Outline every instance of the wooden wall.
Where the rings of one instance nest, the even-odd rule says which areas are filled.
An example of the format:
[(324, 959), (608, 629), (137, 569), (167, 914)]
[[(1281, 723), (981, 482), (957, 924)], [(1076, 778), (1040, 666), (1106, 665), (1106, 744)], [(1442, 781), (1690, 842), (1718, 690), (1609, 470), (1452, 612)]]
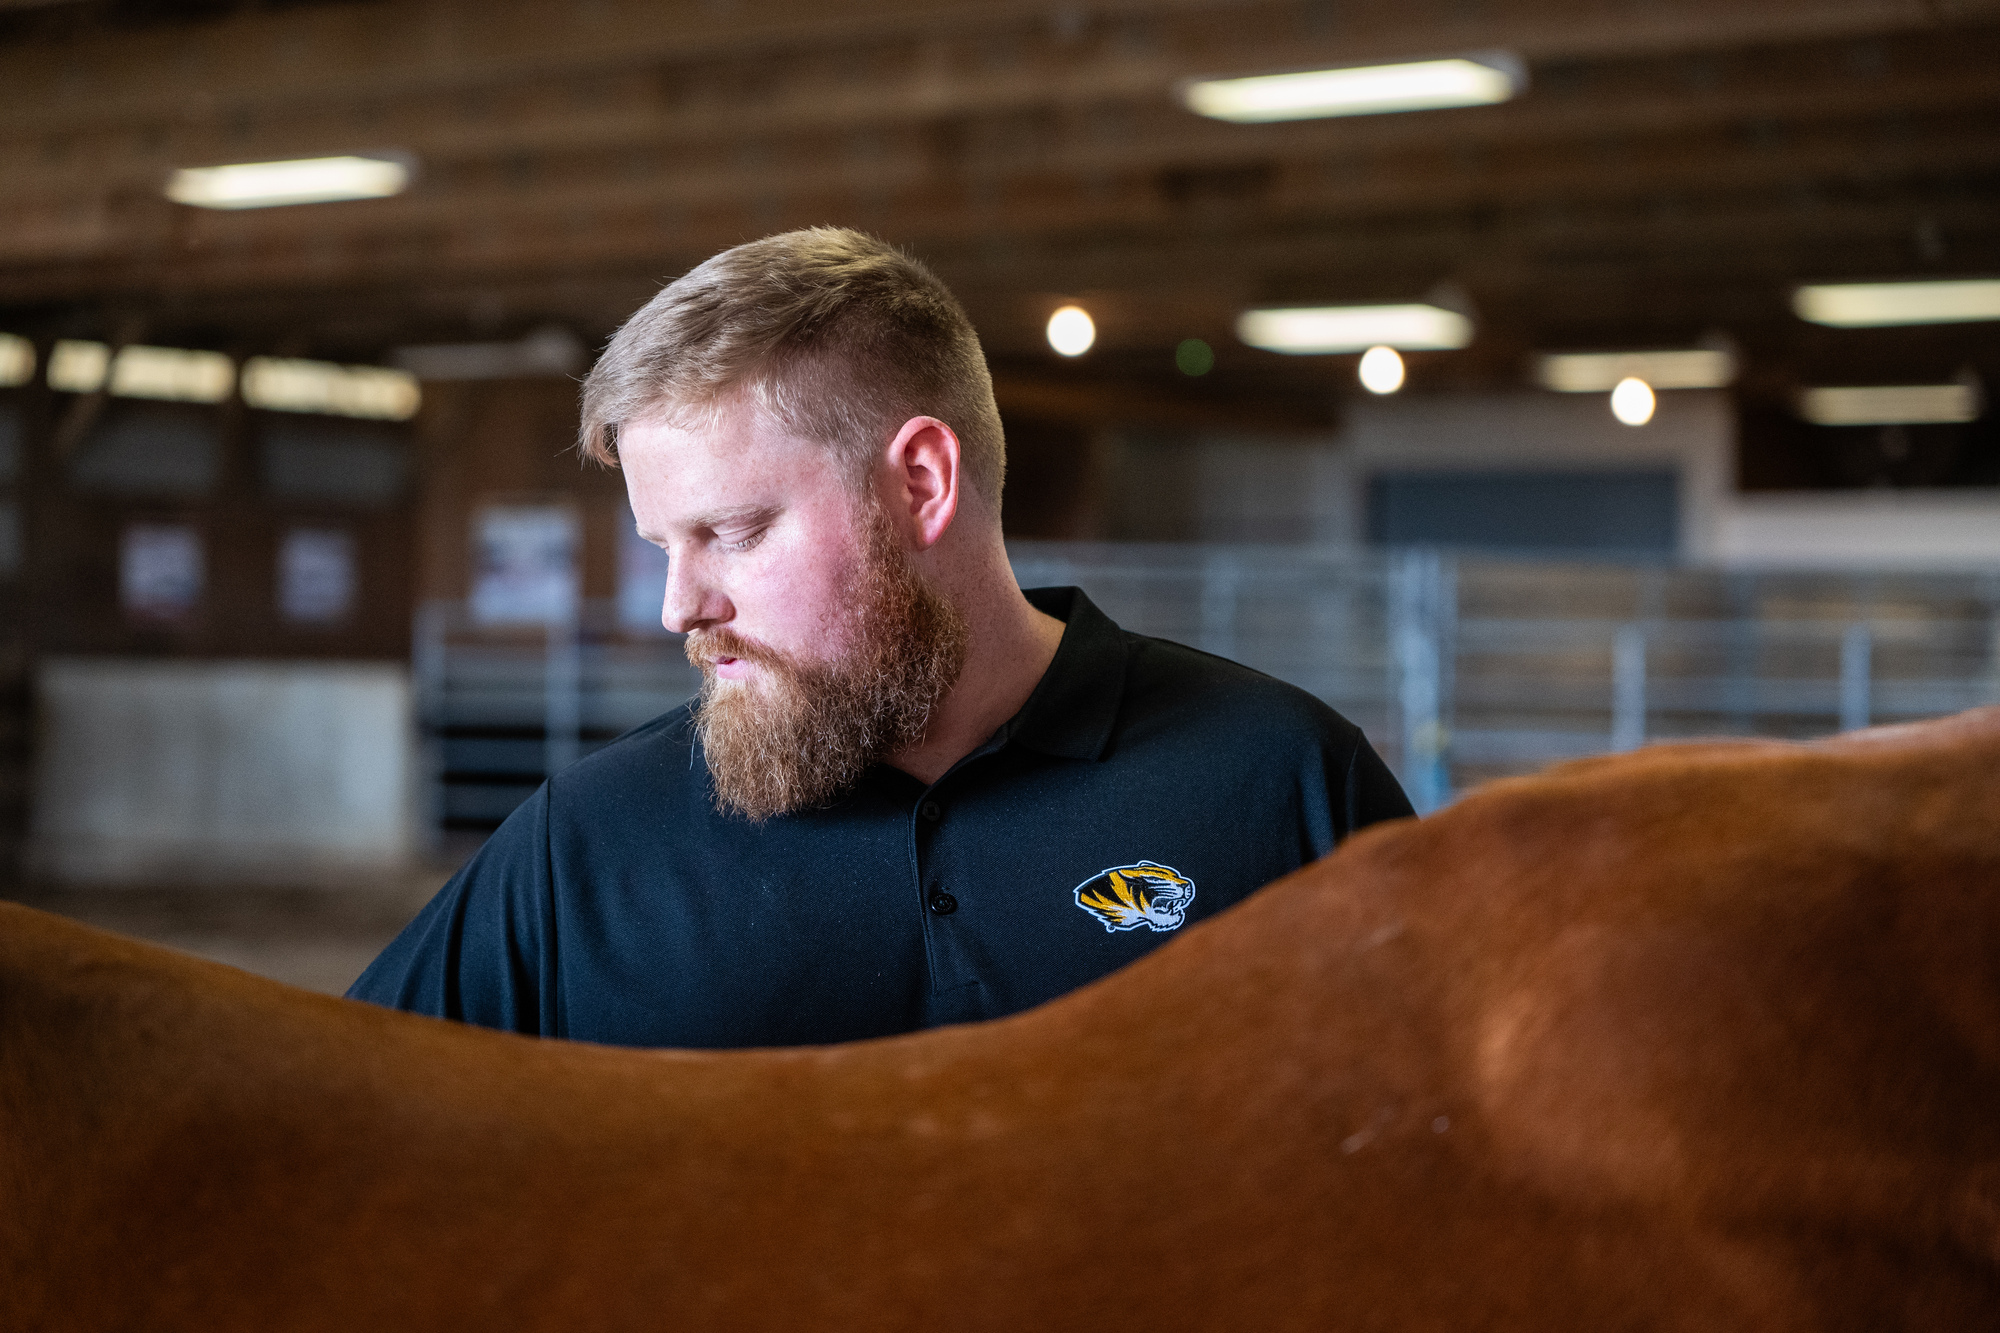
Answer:
[[(148, 420), (184, 419), (211, 433), (220, 459), (206, 485), (108, 485), (78, 480), (94, 442), (89, 432), (68, 452), (60, 444), (78, 400), (29, 387), (12, 395), (23, 422), (23, 580), (27, 633), (35, 655), (105, 654), (174, 657), (400, 659), (408, 653), (412, 588), (412, 499), (420, 479), (408, 427), (328, 421), (334, 439), (356, 437), (375, 451), (394, 451), (407, 459), (401, 484), (369, 496), (273, 493), (265, 450), (269, 432), (292, 430), (298, 424), (235, 407), (114, 403), (105, 415), (137, 410)], [(184, 616), (136, 617), (120, 606), (120, 536), (133, 523), (185, 524), (200, 534), (207, 572), (202, 596)], [(278, 550), (286, 531), (301, 527), (348, 533), (356, 555), (356, 593), (349, 613), (331, 624), (287, 622), (278, 605)]]

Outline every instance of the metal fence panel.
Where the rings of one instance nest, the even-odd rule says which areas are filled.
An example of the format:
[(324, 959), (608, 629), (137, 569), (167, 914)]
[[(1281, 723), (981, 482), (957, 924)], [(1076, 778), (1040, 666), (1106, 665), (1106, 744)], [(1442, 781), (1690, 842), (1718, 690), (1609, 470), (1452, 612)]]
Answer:
[[(1302, 687), (1360, 725), (1424, 811), (1479, 782), (1570, 758), (1675, 738), (1711, 735), (1809, 737), (1865, 724), (1938, 715), (2000, 700), (2000, 574), (1822, 574), (1457, 559), (1422, 549), (1388, 553), (1292, 547), (1013, 542), (1009, 553), (1022, 586), (1078, 585), (1123, 628), (1215, 652)], [(675, 635), (632, 633), (609, 603), (585, 605), (576, 624), (503, 630), (475, 625), (462, 603), (420, 608), (413, 657), (438, 822), (495, 824), (547, 774), (688, 698), (700, 684)]]

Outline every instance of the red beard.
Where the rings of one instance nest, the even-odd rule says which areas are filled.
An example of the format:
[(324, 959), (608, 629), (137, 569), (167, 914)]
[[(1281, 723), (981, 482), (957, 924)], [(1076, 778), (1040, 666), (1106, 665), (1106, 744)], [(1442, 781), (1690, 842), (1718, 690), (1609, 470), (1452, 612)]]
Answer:
[[(933, 714), (964, 668), (968, 637), (963, 615), (924, 581), (879, 510), (871, 511), (865, 548), (851, 582), (855, 598), (828, 619), (828, 639), (846, 644), (840, 655), (829, 661), (801, 661), (748, 641), (727, 628), (697, 629), (685, 640), (688, 658), (704, 675), (694, 717), (719, 810), (755, 820), (830, 804), (853, 787), (868, 767), (922, 740)], [(717, 658), (740, 658), (759, 669), (748, 681), (724, 682), (714, 672)]]

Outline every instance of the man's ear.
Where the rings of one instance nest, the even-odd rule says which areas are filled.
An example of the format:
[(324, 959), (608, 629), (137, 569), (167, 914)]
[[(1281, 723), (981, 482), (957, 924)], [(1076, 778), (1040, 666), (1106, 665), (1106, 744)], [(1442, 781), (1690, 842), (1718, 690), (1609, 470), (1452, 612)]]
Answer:
[(889, 444), (886, 455), (889, 514), (904, 525), (919, 551), (928, 549), (939, 541), (952, 524), (960, 501), (962, 480), (960, 443), (953, 429), (934, 417), (918, 416), (906, 421)]

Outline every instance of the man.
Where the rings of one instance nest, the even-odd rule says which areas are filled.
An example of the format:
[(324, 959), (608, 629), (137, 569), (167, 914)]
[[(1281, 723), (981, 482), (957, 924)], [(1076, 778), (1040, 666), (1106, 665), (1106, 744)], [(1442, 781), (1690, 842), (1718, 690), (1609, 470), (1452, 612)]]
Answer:
[(1302, 691), (1201, 652), (1121, 632), (1076, 589), (1018, 590), (1001, 541), (1002, 435), (982, 352), (962, 308), (922, 265), (857, 232), (812, 228), (727, 250), (666, 287), (616, 335), (583, 387), (582, 450), (623, 469), (637, 526), (670, 560), (663, 617), (703, 673), (700, 696), (552, 777), (358, 980), (351, 996), (510, 1030), (619, 1044), (722, 1048), (856, 1039), (1017, 1012), (1101, 976), (1321, 854), (1362, 824), (1411, 813), (1402, 791), (1355, 727)]

